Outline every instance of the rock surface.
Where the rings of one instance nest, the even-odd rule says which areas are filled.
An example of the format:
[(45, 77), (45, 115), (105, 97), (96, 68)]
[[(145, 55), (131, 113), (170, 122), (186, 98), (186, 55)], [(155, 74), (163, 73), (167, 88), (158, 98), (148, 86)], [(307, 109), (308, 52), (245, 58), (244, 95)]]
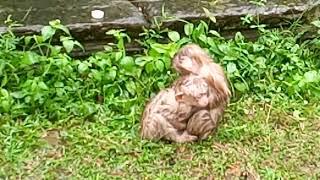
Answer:
[[(114, 28), (126, 28), (130, 32), (136, 32), (141, 30), (141, 26), (145, 26), (148, 25), (142, 13), (131, 3), (125, 0), (110, 0), (106, 1), (102, 0), (90, 0), (92, 1), (84, 0), (48, 0), (44, 1), (34, 0), (23, 0), (25, 1), (17, 0), (2, 0), (0, 3), (0, 23), (2, 26), (4, 21), (9, 14), (13, 15), (14, 20), (21, 21), (26, 25), (15, 30), (19, 33), (38, 33), (43, 25), (47, 25), (50, 20), (60, 19), (63, 25), (67, 25), (74, 37), (82, 41), (102, 40), (107, 38), (105, 32)], [(95, 19), (91, 17), (91, 10), (101, 10), (105, 12), (104, 18), (100, 19)]]
[(228, 29), (233, 28), (239, 26), (240, 17), (250, 14), (260, 15), (262, 22), (272, 25), (276, 25), (280, 23), (283, 23), (283, 19), (292, 20), (296, 17), (301, 15), (301, 13), (314, 5), (315, 3), (311, 1), (301, 0), (268, 0), (265, 6), (258, 6), (247, 1), (243, 0), (187, 0), (163, 0), (159, 1), (151, 0), (140, 0), (136, 1), (132, 1), (132, 3), (139, 7), (141, 7), (143, 12), (148, 19), (149, 20), (154, 17), (162, 16), (162, 7), (166, 8), (165, 9), (165, 13), (169, 16), (190, 20), (197, 19), (205, 19), (206, 17), (204, 12), (203, 7), (207, 8), (216, 18), (218, 23), (216, 24), (220, 27), (227, 27)]
[[(247, 26), (241, 26), (241, 22), (240, 18), (248, 14), (259, 14), (260, 18), (260, 22), (266, 24), (270, 27), (275, 27), (284, 26), (302, 16), (303, 12), (310, 9), (316, 12), (309, 15), (319, 17), (319, 13), (314, 10), (320, 7), (320, 0), (267, 0), (266, 6), (258, 6), (249, 2), (249, 0), (107, 0), (48, 0), (44, 1), (34, 0), (0, 0), (0, 33), (6, 30), (4, 22), (8, 15), (12, 14), (13, 19), (23, 23), (23, 26), (15, 29), (18, 34), (29, 34), (38, 33), (43, 25), (47, 25), (50, 20), (56, 19), (60, 19), (62, 23), (68, 27), (74, 37), (84, 44), (88, 51), (93, 51), (100, 50), (103, 44), (112, 40), (104, 33), (110, 29), (125, 28), (131, 37), (137, 37), (142, 30), (143, 26), (150, 27), (154, 22), (154, 18), (158, 19), (164, 16), (169, 17), (174, 17), (193, 21), (207, 19), (202, 7), (207, 8), (216, 18), (218, 22), (211, 27), (217, 29), (227, 36), (234, 31), (240, 30), (249, 35), (252, 33)], [(184, 24), (176, 19), (164, 20), (164, 25), (173, 29), (181, 30)], [(99, 10), (104, 11), (104, 17), (101, 19), (95, 19), (91, 17), (92, 10)]]

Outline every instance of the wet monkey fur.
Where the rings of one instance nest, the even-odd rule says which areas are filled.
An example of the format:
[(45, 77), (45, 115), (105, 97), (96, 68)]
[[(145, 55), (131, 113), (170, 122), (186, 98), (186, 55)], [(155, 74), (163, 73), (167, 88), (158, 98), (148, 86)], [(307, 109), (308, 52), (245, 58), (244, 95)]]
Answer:
[(164, 139), (179, 143), (189, 142), (197, 140), (199, 136), (189, 134), (186, 130), (188, 121), (193, 114), (201, 109), (206, 108), (208, 104), (209, 87), (206, 81), (202, 77), (191, 74), (182, 77), (175, 81), (172, 86), (159, 92), (146, 106), (144, 110), (141, 122), (140, 134), (143, 139), (156, 140)]
[(227, 79), (221, 66), (213, 61), (213, 60), (202, 48), (195, 44), (189, 44), (184, 46), (178, 51), (173, 59), (173, 68), (182, 76), (190, 74), (194, 74), (199, 76), (205, 79), (209, 86), (209, 95), (207, 111), (201, 110), (199, 112), (195, 112), (194, 116), (190, 118), (187, 126), (187, 130), (189, 134), (198, 136), (200, 140), (207, 138), (211, 131), (217, 128), (217, 124), (222, 117), (224, 113), (226, 106), (229, 101), (231, 94), (229, 88)]

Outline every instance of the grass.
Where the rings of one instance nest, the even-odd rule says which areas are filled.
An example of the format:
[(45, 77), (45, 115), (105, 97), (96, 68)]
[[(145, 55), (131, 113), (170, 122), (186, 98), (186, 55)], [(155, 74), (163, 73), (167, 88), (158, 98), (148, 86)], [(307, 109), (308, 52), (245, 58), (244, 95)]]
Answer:
[(110, 125), (110, 120), (102, 120), (95, 122), (76, 120), (61, 121), (53, 124), (47, 121), (41, 122), (8, 123), (1, 128), (1, 139), (5, 140), (2, 148), (2, 173), (7, 176), (29, 178), (49, 177), (54, 179), (59, 177), (88, 178), (122, 178), (137, 179), (144, 178), (151, 179), (158, 178), (183, 179), (188, 178), (197, 179), (201, 177), (219, 177), (228, 176), (239, 177), (247, 175), (258, 176), (268, 179), (276, 179), (280, 178), (291, 179), (319, 179), (319, 163), (320, 157), (317, 152), (320, 147), (320, 119), (315, 106), (305, 106), (301, 110), (305, 115), (299, 118), (284, 112), (285, 110), (264, 104), (259, 104), (245, 101), (230, 105), (225, 119), (227, 122), (223, 123), (216, 135), (201, 143), (179, 145), (162, 142), (151, 142), (141, 141), (137, 134), (138, 128), (136, 124), (131, 128), (126, 128), (125, 122), (115, 128)]
[[(58, 21), (53, 21), (45, 27), (40, 35), (18, 38), (10, 31), (0, 36), (0, 79), (1, 83), (0, 124), (0, 177), (11, 179), (56, 179), (60, 178), (75, 179), (202, 179), (208, 178), (221, 179), (225, 178), (282, 179), (320, 179), (320, 156), (317, 152), (320, 147), (320, 125), (319, 88), (320, 82), (319, 59), (320, 39), (301, 40), (301, 32), (294, 28), (287, 30), (268, 30), (258, 24), (254, 26), (260, 34), (259, 40), (252, 42), (248, 41), (238, 32), (232, 40), (224, 39), (204, 22), (197, 24), (186, 23), (184, 35), (171, 30), (147, 30), (138, 41), (144, 48), (144, 53), (131, 56), (127, 55), (124, 46), (130, 39), (124, 31), (113, 30), (106, 33), (116, 38), (116, 43), (105, 47), (105, 51), (97, 53), (81, 61), (72, 58), (68, 55), (75, 46), (82, 46), (71, 37), (69, 31)], [(224, 119), (215, 135), (204, 141), (190, 144), (174, 144), (166, 142), (153, 142), (141, 140), (138, 135), (140, 116), (147, 99), (163, 88), (168, 86), (177, 77), (170, 67), (170, 61), (174, 53), (184, 44), (190, 42), (195, 42), (207, 50), (225, 69), (232, 88), (233, 98), (228, 108)], [(245, 22), (250, 23), (254, 17), (244, 17)], [(320, 22), (316, 21), (312, 24), (320, 28)], [(161, 44), (165, 38), (169, 42)]]

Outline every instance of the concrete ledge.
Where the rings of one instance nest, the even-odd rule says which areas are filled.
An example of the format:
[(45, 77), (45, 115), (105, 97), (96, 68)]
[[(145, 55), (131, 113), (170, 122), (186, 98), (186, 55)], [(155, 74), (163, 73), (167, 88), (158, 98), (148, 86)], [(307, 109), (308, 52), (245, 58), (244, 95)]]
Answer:
[[(105, 32), (114, 28), (125, 28), (132, 32), (140, 31), (142, 26), (147, 26), (148, 24), (143, 15), (133, 4), (128, 1), (122, 0), (111, 0), (107, 1), (99, 0), (90, 1), (80, 0), (62, 1), (64, 0), (45, 0), (47, 1), (30, 0), (18, 2), (6, 0), (0, 2), (0, 26), (2, 25), (6, 17), (10, 14), (12, 14), (15, 20), (23, 20), (24, 26), (16, 28), (15, 31), (20, 34), (28, 34), (39, 33), (42, 26), (47, 25), (50, 20), (56, 19), (60, 19), (62, 23), (68, 27), (74, 37), (81, 41), (90, 41), (100, 39), (107, 39)], [(93, 19), (91, 16), (91, 11), (96, 9), (104, 11), (106, 15), (101, 19)], [(6, 29), (2, 27), (0, 31), (4, 31)]]
[[(205, 7), (216, 17), (217, 23), (213, 24), (211, 28), (218, 29), (223, 35), (228, 36), (239, 30), (249, 37), (254, 37), (255, 33), (246, 26), (241, 25), (240, 17), (250, 14), (259, 15), (261, 23), (267, 24), (270, 27), (288, 26), (290, 22), (302, 17), (303, 13), (311, 9), (307, 16), (315, 19), (319, 17), (320, 0), (268, 0), (266, 5), (261, 7), (251, 4), (245, 0), (143, 0), (111, 0), (107, 1), (99, 0), (72, 0), (68, 1), (60, 0), (48, 0), (44, 1), (34, 0), (15, 1), (7, 0), (2, 0), (0, 3), (0, 33), (6, 30), (3, 23), (8, 15), (12, 14), (14, 20), (22, 21), (24, 25), (15, 29), (15, 32), (20, 35), (39, 33), (41, 28), (51, 20), (58, 19), (69, 28), (73, 36), (84, 45), (88, 53), (99, 50), (103, 47), (102, 44), (113, 41), (110, 36), (106, 36), (105, 32), (111, 29), (123, 28), (126, 29), (130, 36), (134, 38), (141, 32), (143, 26), (150, 27), (154, 19), (162, 16), (162, 7), (164, 6), (166, 15), (192, 21), (197, 21), (207, 19), (202, 8)], [(183, 31), (183, 23), (176, 20), (165, 21), (164, 26), (179, 31)], [(104, 11), (105, 15), (103, 19), (95, 19), (91, 17), (91, 11), (96, 9)]]

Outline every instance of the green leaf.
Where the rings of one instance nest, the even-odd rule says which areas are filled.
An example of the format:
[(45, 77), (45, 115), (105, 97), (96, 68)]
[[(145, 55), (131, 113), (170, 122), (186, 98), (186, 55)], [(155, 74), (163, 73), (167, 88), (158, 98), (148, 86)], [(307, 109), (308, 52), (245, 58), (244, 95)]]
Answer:
[(231, 74), (236, 71), (237, 71), (237, 69), (236, 64), (235, 64), (231, 62), (227, 64), (227, 71), (230, 75)]
[(127, 39), (127, 42), (130, 43), (131, 41), (131, 39), (129, 35), (125, 33), (121, 33), (121, 36)]
[(61, 52), (62, 46), (58, 46), (56, 45), (57, 46), (52, 46), (50, 47), (51, 51), (51, 56), (59, 54)]
[(207, 8), (203, 7), (203, 9), (207, 17), (214, 23), (216, 23), (216, 18), (214, 16)]
[(40, 78), (36, 77), (32, 80), (31, 81), (31, 89), (33, 92), (37, 90), (38, 88), (38, 79)]
[(59, 81), (58, 81), (54, 83), (54, 87), (56, 88), (60, 88), (64, 87), (64, 83)]
[(237, 90), (241, 92), (245, 92), (247, 89), (246, 85), (243, 83), (235, 83), (234, 86)]
[(155, 65), (157, 69), (161, 72), (163, 71), (165, 66), (163, 62), (161, 60), (157, 60), (156, 62), (155, 60)]
[(72, 40), (72, 37), (62, 36), (60, 36), (60, 42), (67, 41), (68, 40)]
[(88, 65), (85, 63), (80, 62), (78, 66), (78, 69), (79, 73), (82, 73), (88, 70)]
[(266, 60), (267, 62), (266, 58), (262, 57), (259, 57), (255, 59), (256, 62), (259, 66), (259, 68), (266, 68)]
[(192, 34), (194, 27), (195, 26), (191, 23), (188, 23), (184, 25), (184, 31), (187, 36), (190, 36)]
[(69, 53), (73, 50), (74, 44), (75, 43), (71, 40), (64, 40), (62, 43), (64, 48), (65, 48), (68, 53)]
[(123, 57), (120, 62), (121, 67), (122, 67), (126, 70), (130, 72), (132, 72), (132, 71), (134, 68), (135, 64), (133, 58), (129, 56), (125, 56), (127, 57)]
[(258, 44), (254, 44), (252, 45), (253, 49), (254, 52), (258, 52), (264, 50), (265, 47), (262, 45)]
[[(1, 87), (4, 87), (8, 82), (8, 78), (7, 74), (2, 75), (3, 79), (1, 81)], [(1, 75), (0, 74), (0, 76), (1, 76)]]
[(235, 41), (240, 42), (244, 40), (244, 36), (240, 33), (242, 32), (237, 32), (235, 36)]
[(50, 21), (49, 24), (50, 26), (56, 29), (60, 29), (61, 30), (67, 34), (70, 35), (70, 33), (68, 29), (64, 26), (62, 25), (59, 19), (55, 19), (57, 20)]
[(199, 41), (200, 40), (205, 43), (207, 43), (207, 36), (205, 34), (201, 34), (199, 37)]
[(30, 36), (28, 36), (24, 38), (25, 45), (28, 45), (31, 41), (32, 37)]
[(29, 51), (28, 51), (24, 53), (21, 63), (21, 65), (26, 66), (28, 66), (34, 64), (38, 62), (38, 57), (36, 53)]
[(169, 33), (168, 31), (168, 37), (169, 37), (171, 41), (176, 42), (180, 40), (180, 36), (178, 32), (174, 31), (170, 31)]
[(84, 51), (84, 47), (81, 45), (83, 44), (81, 44), (77, 41), (73, 41), (74, 45), (78, 46), (80, 48)]
[(252, 14), (248, 14), (244, 17), (239, 18), (241, 19), (243, 24), (251, 24), (251, 22), (252, 22), (254, 17), (253, 16)]
[(217, 37), (221, 37), (219, 33), (218, 32), (214, 30), (210, 30), (209, 33)]
[(163, 54), (167, 52), (167, 49), (165, 45), (164, 44), (154, 43), (150, 45), (152, 49), (153, 49), (157, 52), (161, 54)]
[(153, 72), (154, 68), (153, 64), (154, 63), (150, 62), (146, 64), (145, 69), (147, 73), (149, 73)]
[(118, 61), (122, 58), (123, 54), (122, 52), (116, 52), (115, 55), (115, 60)]
[(136, 68), (134, 71), (134, 73), (135, 77), (140, 78), (142, 73), (142, 69), (140, 68)]
[(49, 89), (47, 85), (43, 82), (39, 82), (38, 85), (39, 88), (43, 90), (48, 90)]
[(151, 61), (152, 61), (152, 57), (142, 56), (141, 57), (137, 57), (135, 60), (135, 64), (141, 67), (145, 66), (145, 64)]
[(1, 106), (5, 112), (9, 112), (10, 108), (10, 102), (7, 100), (2, 100), (1, 102)]
[(95, 69), (91, 69), (91, 74), (89, 75), (94, 77), (93, 78), (97, 81), (101, 81), (102, 80), (102, 76), (103, 76), (102, 72)]
[(41, 30), (41, 34), (44, 39), (44, 41), (48, 40), (48, 39), (52, 38), (55, 33), (55, 29), (50, 26), (44, 26)]
[(192, 40), (190, 38), (184, 37), (182, 38), (177, 42), (173, 45), (176, 45), (177, 47), (178, 48), (185, 44), (192, 42)]
[(104, 34), (109, 35), (114, 35), (120, 32), (119, 30), (112, 29), (108, 31)]
[(8, 96), (9, 98), (9, 92), (5, 89), (1, 89), (1, 91), (0, 91), (2, 96), (7, 98)]
[(317, 20), (310, 23), (317, 27), (320, 28), (320, 20)]
[[(217, 46), (219, 51), (225, 54), (229, 54), (228, 53), (230, 49), (230, 47), (225, 44), (218, 44), (218, 46)], [(237, 58), (233, 57), (232, 57), (233, 58), (229, 60), (237, 60)], [(227, 60), (229, 59), (225, 57), (223, 59)], [(226, 56), (230, 58), (231, 56)]]
[(135, 95), (136, 91), (136, 87), (135, 83), (131, 80), (132, 81), (127, 81), (125, 85), (126, 87), (126, 88), (131, 95)]
[(33, 37), (37, 44), (43, 43), (43, 41), (44, 41), (42, 36), (34, 35)]
[(165, 83), (160, 81), (159, 82), (158, 80), (157, 85), (159, 88), (160, 89), (164, 89), (165, 87)]
[(107, 79), (112, 80), (110, 81), (114, 81), (116, 77), (117, 73), (117, 69), (114, 67), (110, 69), (109, 69), (107, 74), (106, 75)]
[(56, 90), (56, 94), (58, 97), (62, 97), (66, 92), (63, 88), (57, 88)]
[(171, 58), (162, 58), (164, 59), (160, 59), (163, 61), (165, 65), (166, 70), (167, 69), (170, 69), (172, 61), (171, 62)]
[(104, 48), (105, 51), (108, 52), (112, 52), (113, 48), (111, 46), (105, 45)]
[(309, 71), (304, 74), (304, 77), (305, 81), (310, 83), (311, 82), (315, 82), (319, 80), (319, 77), (317, 72), (313, 70), (314, 71)]
[(20, 99), (24, 97), (26, 95), (22, 92), (24, 91), (18, 91), (10, 93), (11, 96), (17, 99)]

